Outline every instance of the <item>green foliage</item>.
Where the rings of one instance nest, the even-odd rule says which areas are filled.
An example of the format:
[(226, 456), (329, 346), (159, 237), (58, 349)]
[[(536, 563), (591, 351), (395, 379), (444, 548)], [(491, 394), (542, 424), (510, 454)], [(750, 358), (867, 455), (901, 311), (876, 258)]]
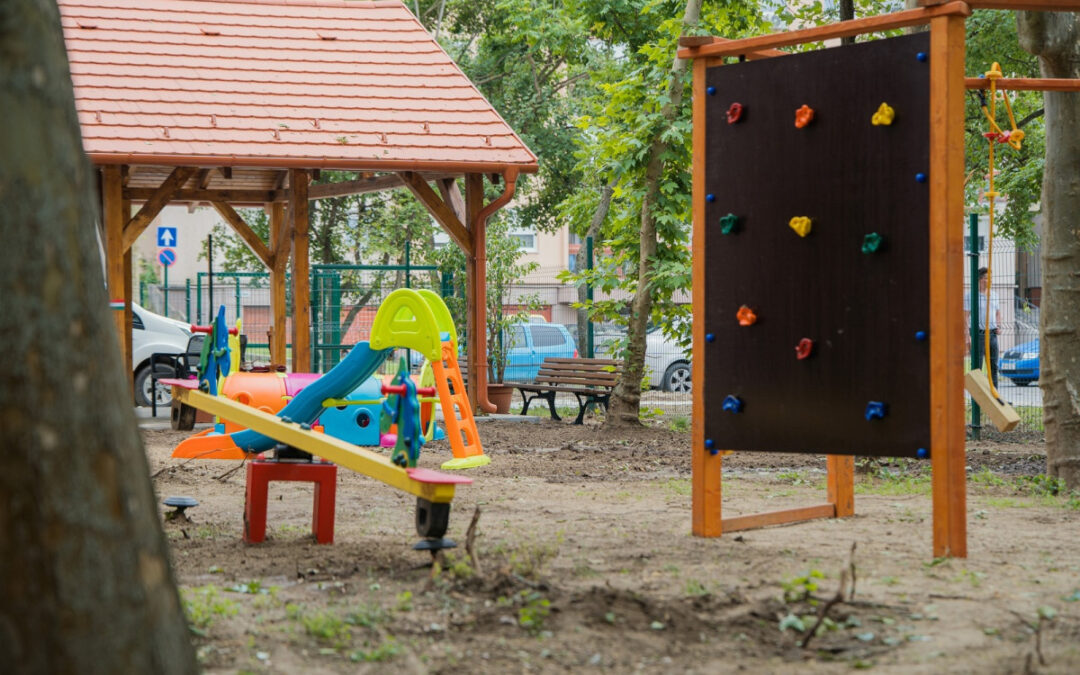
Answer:
[(521, 591), (519, 600), (523, 603), (518, 609), (518, 625), (533, 635), (538, 635), (542, 630), (545, 621), (550, 614), (550, 601), (537, 591)]
[(219, 588), (213, 584), (205, 586), (181, 589), (181, 597), (186, 615), (193, 632), (204, 635), (206, 630), (219, 618), (235, 616), (240, 611), (236, 603), (222, 596)]
[(349, 657), (352, 662), (383, 662), (391, 660), (402, 652), (401, 646), (393, 638), (389, 638), (368, 650), (356, 650), (350, 653)]
[(781, 587), (783, 591), (783, 601), (787, 604), (792, 604), (807, 601), (812, 605), (817, 604), (811, 595), (820, 588), (817, 580), (825, 578), (824, 573), (816, 569), (812, 569), (803, 574), (781, 582)]

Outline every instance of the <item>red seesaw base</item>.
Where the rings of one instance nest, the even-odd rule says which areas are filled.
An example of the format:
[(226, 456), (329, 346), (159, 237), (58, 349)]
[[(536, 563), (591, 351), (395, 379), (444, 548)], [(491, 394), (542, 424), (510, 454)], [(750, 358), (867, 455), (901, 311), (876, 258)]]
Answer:
[(290, 481), (311, 482), (315, 484), (312, 529), (319, 544), (333, 544), (337, 465), (326, 462), (297, 463), (256, 460), (247, 463), (247, 478), (244, 531), (244, 542), (249, 543), (262, 543), (265, 538), (267, 513), (268, 488), (270, 481)]

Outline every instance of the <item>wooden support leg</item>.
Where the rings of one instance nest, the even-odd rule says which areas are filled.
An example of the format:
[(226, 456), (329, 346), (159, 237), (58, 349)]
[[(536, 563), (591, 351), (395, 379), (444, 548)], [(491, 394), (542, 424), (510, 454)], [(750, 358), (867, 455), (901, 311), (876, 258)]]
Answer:
[(310, 346), (310, 287), (308, 199), (308, 175), (306, 171), (290, 169), (289, 178), (289, 210), (292, 234), (293, 268), (292, 282), (293, 290), (292, 361), (292, 372), (310, 372), (312, 365)]
[(828, 502), (835, 506), (835, 517), (846, 517), (854, 515), (854, 456), (828, 455), (827, 459), (828, 479)]

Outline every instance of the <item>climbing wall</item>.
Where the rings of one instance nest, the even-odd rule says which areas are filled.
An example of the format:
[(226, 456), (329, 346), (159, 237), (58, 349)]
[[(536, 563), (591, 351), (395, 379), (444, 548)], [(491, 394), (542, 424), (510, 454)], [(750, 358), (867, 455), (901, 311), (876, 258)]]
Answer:
[(706, 69), (706, 314), (705, 433), (707, 449), (927, 457), (930, 423), (929, 384), (929, 98), (928, 33)]

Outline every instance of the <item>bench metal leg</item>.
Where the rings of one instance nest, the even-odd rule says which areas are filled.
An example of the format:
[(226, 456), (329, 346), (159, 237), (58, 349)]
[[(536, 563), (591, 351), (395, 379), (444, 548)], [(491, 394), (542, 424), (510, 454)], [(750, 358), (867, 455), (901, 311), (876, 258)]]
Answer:
[(557, 413), (555, 404), (556, 392), (550, 391), (542, 396), (547, 399), (549, 407), (551, 418), (556, 421), (561, 421), (561, 417)]
[(583, 419), (590, 403), (594, 400), (591, 396), (582, 401), (582, 396), (579, 394), (574, 394), (577, 398), (579, 406), (579, 412), (574, 424), (580, 425), (583, 424)]
[(561, 417), (557, 414), (555, 406), (555, 400), (556, 392), (552, 391), (548, 392), (540, 392), (536, 393), (532, 396), (527, 396), (525, 391), (518, 389), (522, 395), (524, 403), (523, 407), (520, 413), (522, 415), (526, 415), (531, 402), (536, 399), (543, 399), (548, 402), (551, 418), (556, 421), (561, 421)]

